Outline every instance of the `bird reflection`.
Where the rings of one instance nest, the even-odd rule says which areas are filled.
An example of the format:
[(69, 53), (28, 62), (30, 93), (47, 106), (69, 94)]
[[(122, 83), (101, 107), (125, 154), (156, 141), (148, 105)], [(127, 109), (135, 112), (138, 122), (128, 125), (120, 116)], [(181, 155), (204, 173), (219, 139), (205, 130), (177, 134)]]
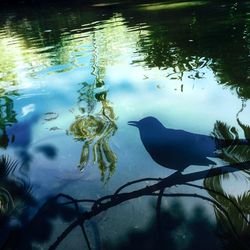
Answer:
[(206, 158), (209, 157), (218, 157), (220, 150), (231, 145), (248, 144), (248, 139), (220, 139), (215, 137), (192, 133), (182, 130), (169, 129), (163, 126), (163, 125), (160, 121), (153, 117), (147, 117), (137, 122), (133, 121), (128, 122), (129, 125), (137, 127), (140, 133), (140, 137), (144, 146), (154, 161), (167, 168), (182, 171), (190, 165), (205, 165), (214, 164), (213, 160)]

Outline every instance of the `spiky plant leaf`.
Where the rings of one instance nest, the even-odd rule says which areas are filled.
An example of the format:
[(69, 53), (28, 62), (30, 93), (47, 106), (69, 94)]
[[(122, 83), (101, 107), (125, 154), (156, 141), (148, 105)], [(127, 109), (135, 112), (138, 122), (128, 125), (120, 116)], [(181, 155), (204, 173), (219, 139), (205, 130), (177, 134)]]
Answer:
[(18, 165), (18, 162), (10, 159), (10, 157), (3, 155), (0, 158), (0, 180), (1, 178), (5, 178), (7, 177), (12, 173), (14, 172)]

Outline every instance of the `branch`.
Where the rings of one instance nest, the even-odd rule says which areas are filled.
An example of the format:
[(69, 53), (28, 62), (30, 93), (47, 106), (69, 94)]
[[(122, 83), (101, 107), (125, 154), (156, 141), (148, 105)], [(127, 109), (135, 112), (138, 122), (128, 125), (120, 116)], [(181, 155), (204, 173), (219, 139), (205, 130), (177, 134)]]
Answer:
[[(85, 221), (90, 219), (95, 216), (117, 205), (129, 200), (144, 196), (152, 195), (156, 192), (171, 186), (184, 184), (188, 182), (196, 181), (201, 179), (206, 178), (217, 176), (223, 174), (236, 172), (242, 170), (250, 169), (250, 161), (246, 162), (238, 163), (237, 164), (224, 166), (202, 171), (184, 175), (179, 172), (177, 172), (161, 180), (155, 184), (130, 192), (126, 193), (118, 193), (113, 195), (109, 195), (101, 198), (97, 200), (90, 210), (83, 213), (72, 223), (68, 226), (50, 247), (49, 250), (57, 249), (57, 247), (67, 236), (76, 226)], [(107, 200), (107, 201), (102, 203), (101, 202)], [(136, 183), (136, 181), (130, 183)], [(125, 184), (124, 186), (129, 186)]]
[(119, 192), (120, 194), (120, 191), (126, 187), (131, 185), (134, 184), (141, 182), (148, 181), (160, 181), (163, 179), (161, 178), (143, 178), (141, 179), (140, 179), (133, 181), (127, 183), (123, 185), (116, 190), (114, 194), (117, 195)]

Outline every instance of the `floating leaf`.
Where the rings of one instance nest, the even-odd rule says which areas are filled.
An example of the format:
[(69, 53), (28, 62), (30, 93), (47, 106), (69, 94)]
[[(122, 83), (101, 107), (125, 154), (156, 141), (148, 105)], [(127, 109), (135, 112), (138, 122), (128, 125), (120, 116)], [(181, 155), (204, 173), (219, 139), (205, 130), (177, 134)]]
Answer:
[(56, 113), (54, 112), (48, 112), (44, 114), (44, 118), (42, 118), (46, 121), (51, 121), (56, 119), (60, 116)]

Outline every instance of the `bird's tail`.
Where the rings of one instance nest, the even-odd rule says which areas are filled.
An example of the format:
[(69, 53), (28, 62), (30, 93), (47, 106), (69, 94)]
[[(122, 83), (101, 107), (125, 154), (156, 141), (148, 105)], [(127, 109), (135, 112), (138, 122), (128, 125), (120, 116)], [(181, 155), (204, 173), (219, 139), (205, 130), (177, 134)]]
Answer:
[(226, 148), (232, 146), (239, 146), (241, 145), (250, 146), (250, 139), (237, 139), (239, 138), (231, 139), (221, 139), (215, 138), (216, 147), (217, 149)]
[(215, 124), (214, 129), (212, 135), (214, 138), (217, 151), (217, 156), (223, 160), (227, 162), (232, 163), (244, 162), (249, 161), (250, 157), (250, 127), (246, 126), (243, 130), (244, 134), (244, 139), (239, 138), (239, 134), (235, 127), (232, 127), (223, 122), (217, 121)]
[(216, 146), (217, 149), (220, 149), (232, 146), (239, 146), (241, 145), (250, 146), (250, 139), (237, 139), (239, 138), (233, 139), (221, 139), (215, 138)]
[(223, 122), (220, 121), (216, 121), (212, 134), (215, 140), (217, 149), (228, 148), (226, 147), (235, 146), (239, 146), (241, 145), (250, 146), (250, 137), (249, 139), (250, 134), (250, 130), (249, 129), (249, 133), (244, 132), (245, 136), (245, 138), (240, 140), (239, 135), (235, 127), (232, 127)]

